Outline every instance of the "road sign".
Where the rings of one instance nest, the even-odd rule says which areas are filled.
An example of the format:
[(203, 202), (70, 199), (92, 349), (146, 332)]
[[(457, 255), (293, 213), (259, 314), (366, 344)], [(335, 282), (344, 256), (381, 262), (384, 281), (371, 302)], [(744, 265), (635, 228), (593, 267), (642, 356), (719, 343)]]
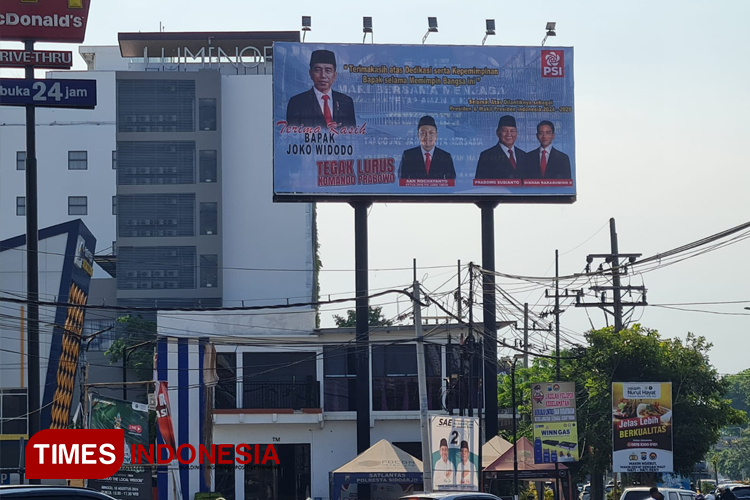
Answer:
[(97, 103), (96, 86), (96, 80), (40, 79), (0, 79), (0, 105), (19, 106), (31, 104), (41, 107), (66, 107), (71, 108), (94, 109)]

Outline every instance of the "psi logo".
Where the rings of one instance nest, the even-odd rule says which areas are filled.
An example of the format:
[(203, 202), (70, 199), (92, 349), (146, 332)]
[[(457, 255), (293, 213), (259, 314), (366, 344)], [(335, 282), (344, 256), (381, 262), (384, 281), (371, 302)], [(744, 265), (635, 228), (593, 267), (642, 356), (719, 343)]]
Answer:
[(560, 50), (541, 50), (541, 61), (542, 77), (549, 78), (553, 77), (558, 78), (564, 77), (564, 53)]

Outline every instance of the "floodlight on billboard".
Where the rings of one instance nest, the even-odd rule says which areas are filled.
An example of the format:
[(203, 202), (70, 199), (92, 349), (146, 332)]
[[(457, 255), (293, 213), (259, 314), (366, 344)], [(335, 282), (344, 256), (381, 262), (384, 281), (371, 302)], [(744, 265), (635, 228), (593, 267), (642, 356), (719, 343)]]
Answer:
[(274, 200), (279, 201), (348, 201), (355, 198), (388, 201), (454, 201), (471, 202), (490, 199), (506, 202), (572, 203), (576, 197), (573, 71), (573, 48), (544, 47), (426, 46), (300, 44), (279, 42), (274, 44)]

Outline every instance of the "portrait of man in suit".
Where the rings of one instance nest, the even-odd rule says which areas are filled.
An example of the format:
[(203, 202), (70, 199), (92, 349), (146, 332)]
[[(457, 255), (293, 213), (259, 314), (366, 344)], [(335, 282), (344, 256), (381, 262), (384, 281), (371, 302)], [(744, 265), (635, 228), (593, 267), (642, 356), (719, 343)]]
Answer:
[(420, 146), (405, 150), (402, 155), (401, 162), (399, 166), (399, 178), (404, 179), (456, 179), (456, 174), (452, 158), (450, 153), (435, 146), (438, 137), (437, 128), (434, 118), (430, 116), (423, 116), (418, 122), (418, 135), (420, 142)]
[(540, 147), (528, 153), (528, 170), (526, 178), (533, 179), (572, 179), (570, 160), (568, 155), (551, 146), (555, 138), (555, 128), (553, 123), (545, 120), (540, 122), (537, 126), (537, 132), (536, 136), (540, 144)]
[(331, 90), (337, 76), (335, 54), (328, 50), (316, 50), (311, 53), (309, 74), (314, 86), (310, 90), (294, 96), (288, 101), (286, 118), (289, 125), (298, 126), (320, 127), (325, 131), (330, 123), (346, 127), (356, 126), (355, 112), (352, 98), (347, 95)]
[(514, 146), (517, 136), (516, 120), (513, 116), (505, 115), (500, 118), (496, 132), (499, 142), (493, 147), (481, 152), (474, 179), (522, 179), (525, 175), (527, 161), (525, 152)]

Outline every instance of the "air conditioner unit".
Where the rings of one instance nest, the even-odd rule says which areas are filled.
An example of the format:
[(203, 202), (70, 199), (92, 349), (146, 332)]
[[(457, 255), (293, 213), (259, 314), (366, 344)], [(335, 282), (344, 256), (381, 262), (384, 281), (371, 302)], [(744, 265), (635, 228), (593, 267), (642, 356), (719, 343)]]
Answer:
[(161, 230), (160, 231), (156, 231), (156, 235), (159, 237), (161, 237), (165, 236), (165, 231)]
[(178, 273), (179, 274), (177, 270), (168, 270), (167, 273), (167, 277), (178, 277)]
[(148, 281), (146, 282), (140, 282), (139, 284), (139, 288), (142, 289), (151, 289), (152, 287), (152, 282)]
[(137, 118), (136, 115), (126, 115), (124, 121), (127, 123), (132, 123), (136, 122)]
[(169, 230), (165, 232), (167, 233), (167, 236), (178, 236), (177, 231), (175, 230)]
[(166, 254), (167, 257), (177, 257), (177, 251), (167, 251)]
[(163, 270), (154, 270), (153, 273), (153, 277), (157, 278), (161, 278), (164, 277), (165, 274)]
[(153, 288), (157, 289), (161, 289), (165, 287), (165, 282), (163, 281), (157, 281), (153, 282)]
[(170, 289), (174, 289), (178, 288), (178, 282), (176, 281), (167, 281), (166, 283), (165, 281), (166, 288)]
[(142, 231), (142, 236), (145, 237), (151, 237), (152, 235), (152, 231)]
[(137, 271), (126, 271), (124, 275), (128, 278), (136, 278), (137, 276)]
[(177, 148), (174, 146), (169, 146), (165, 148), (166, 153), (167, 152), (173, 152), (171, 153), (177, 152)]
[(139, 115), (138, 117), (138, 121), (141, 122), (150, 122), (150, 116), (148, 115)]
[(152, 272), (149, 270), (143, 270), (145, 271), (140, 271), (140, 277), (143, 278), (148, 278), (152, 277)]
[(172, 205), (176, 205), (178, 201), (177, 198), (166, 198), (165, 200), (165, 204)]

